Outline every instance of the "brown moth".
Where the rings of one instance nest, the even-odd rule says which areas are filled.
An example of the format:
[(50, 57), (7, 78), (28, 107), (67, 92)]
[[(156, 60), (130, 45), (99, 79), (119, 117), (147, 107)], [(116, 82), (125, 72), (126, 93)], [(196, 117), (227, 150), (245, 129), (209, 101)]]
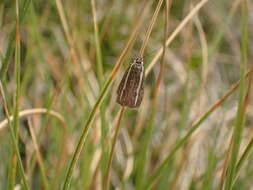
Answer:
[(122, 79), (118, 87), (117, 94), (117, 101), (120, 105), (125, 106), (132, 108), (136, 108), (140, 106), (143, 97), (144, 91), (143, 85), (144, 81), (144, 72), (143, 59), (142, 57), (139, 57), (135, 58), (133, 63), (129, 66)]

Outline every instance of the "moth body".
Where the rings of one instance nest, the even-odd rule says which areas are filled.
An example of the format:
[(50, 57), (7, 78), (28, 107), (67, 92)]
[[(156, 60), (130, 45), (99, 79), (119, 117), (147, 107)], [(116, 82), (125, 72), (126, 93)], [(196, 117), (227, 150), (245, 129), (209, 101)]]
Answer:
[(136, 108), (140, 106), (143, 97), (144, 91), (143, 85), (144, 81), (144, 72), (143, 59), (139, 57), (134, 60), (134, 61), (128, 68), (123, 77), (119, 85), (117, 92), (117, 101), (120, 105), (132, 108)]

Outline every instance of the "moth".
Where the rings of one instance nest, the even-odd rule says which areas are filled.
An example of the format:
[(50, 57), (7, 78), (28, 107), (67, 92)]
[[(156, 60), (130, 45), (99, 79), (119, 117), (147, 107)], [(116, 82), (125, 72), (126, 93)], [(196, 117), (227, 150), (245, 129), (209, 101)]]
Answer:
[(138, 108), (140, 105), (142, 101), (144, 93), (144, 87), (143, 89), (144, 79), (144, 73), (143, 58), (141, 57), (136, 57), (133, 62), (128, 68), (124, 74), (122, 79), (118, 87), (117, 92), (117, 101), (120, 105), (125, 106), (131, 108)]

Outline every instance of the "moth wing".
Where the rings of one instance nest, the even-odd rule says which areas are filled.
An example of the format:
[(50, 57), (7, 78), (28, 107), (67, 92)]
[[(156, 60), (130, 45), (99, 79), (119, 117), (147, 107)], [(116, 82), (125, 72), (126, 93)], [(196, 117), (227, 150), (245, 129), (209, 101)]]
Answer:
[(144, 91), (143, 87), (144, 79), (144, 69), (143, 64), (138, 63), (134, 63), (129, 66), (129, 67), (125, 73), (119, 85), (117, 92), (117, 101), (120, 105), (129, 107), (131, 108), (135, 108), (140, 106), (143, 97)]
[(136, 64), (130, 72), (129, 74), (129, 78), (127, 82), (129, 89), (127, 100), (128, 100), (127, 105), (129, 107), (134, 108), (139, 107), (140, 104), (143, 96), (144, 91), (143, 89), (144, 73), (144, 69), (143, 64), (140, 68), (140, 65)]
[(125, 106), (129, 106), (127, 105), (128, 103), (129, 86), (129, 81), (130, 75), (129, 77), (132, 67), (132, 65), (130, 65), (126, 71), (123, 76), (123, 78), (122, 78), (117, 90), (117, 101), (120, 105)]
[(142, 101), (144, 94), (144, 80), (145, 76), (143, 74), (142, 78), (141, 85), (139, 92), (139, 96), (137, 100), (136, 107), (139, 107)]
[(131, 67), (130, 65), (127, 69), (127, 70), (124, 74), (122, 78), (120, 83), (119, 84), (117, 91), (117, 95), (120, 96), (123, 89), (125, 85), (125, 80), (126, 82), (127, 75)]

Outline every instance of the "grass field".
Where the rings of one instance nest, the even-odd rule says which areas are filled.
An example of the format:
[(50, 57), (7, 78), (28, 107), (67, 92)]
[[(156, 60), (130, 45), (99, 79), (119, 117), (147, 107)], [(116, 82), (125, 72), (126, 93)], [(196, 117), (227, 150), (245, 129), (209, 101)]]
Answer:
[[(114, 189), (135, 190), (253, 190), (253, 108), (252, 104), (253, 54), (253, 2), (249, 0), (133, 0), (54, 0), (50, 1), (36, 0), (0, 0), (0, 190), (110, 190)], [(140, 108), (132, 109), (116, 104), (117, 88), (125, 72), (136, 56), (143, 57), (145, 70), (144, 95)]]

